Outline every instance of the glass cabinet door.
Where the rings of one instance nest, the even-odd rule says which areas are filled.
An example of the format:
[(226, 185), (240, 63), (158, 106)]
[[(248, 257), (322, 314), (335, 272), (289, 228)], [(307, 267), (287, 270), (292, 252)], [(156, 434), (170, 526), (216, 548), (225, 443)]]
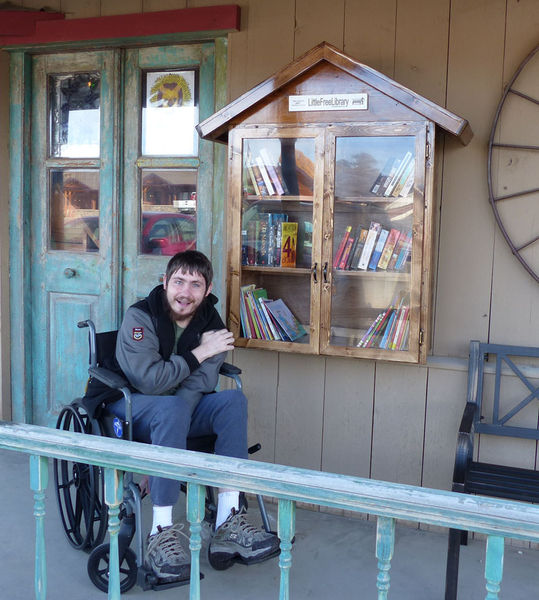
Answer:
[(314, 326), (319, 310), (319, 292), (312, 294), (312, 285), (319, 286), (318, 270), (321, 243), (313, 238), (313, 232), (320, 208), (319, 196), (321, 192), (320, 177), (322, 138), (300, 137), (293, 131), (281, 131), (279, 137), (271, 137), (258, 130), (246, 133), (238, 143), (241, 164), (239, 171), (241, 180), (235, 184), (241, 188), (238, 232), (241, 249), (238, 289), (237, 310), (232, 310), (238, 321), (238, 335), (250, 346), (269, 342), (286, 345), (293, 343), (297, 351), (311, 351), (318, 346), (318, 328)]
[(386, 131), (378, 127), (361, 130), (348, 128), (331, 136), (328, 155), (333, 162), (329, 186), (333, 191), (333, 211), (327, 222), (332, 231), (324, 255), (324, 268), (331, 273), (324, 300), (330, 306), (325, 312), (330, 322), (322, 342), (322, 351), (340, 353), (347, 347), (350, 354), (402, 360), (404, 353), (417, 353), (419, 338), (421, 259), (423, 216), (425, 128), (412, 125)]

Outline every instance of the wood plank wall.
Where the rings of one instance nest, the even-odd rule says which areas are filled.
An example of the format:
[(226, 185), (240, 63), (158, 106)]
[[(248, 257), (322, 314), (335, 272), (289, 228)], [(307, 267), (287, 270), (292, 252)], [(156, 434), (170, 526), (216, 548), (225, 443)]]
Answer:
[[(539, 42), (539, 2), (533, 0), (294, 0), (236, 0), (242, 11), (242, 29), (229, 37), (229, 96), (232, 100), (324, 39), (365, 63), (469, 120), (476, 136), (465, 149), (454, 140), (440, 137), (437, 158), (437, 230), (435, 256), (432, 357), (427, 366), (419, 367), (340, 358), (309, 357), (238, 349), (233, 359), (245, 370), (244, 383), (250, 399), (250, 436), (264, 445), (258, 459), (438, 488), (449, 488), (457, 427), (464, 401), (466, 376), (464, 360), (470, 338), (501, 343), (537, 345), (539, 337), (539, 287), (512, 256), (496, 226), (488, 201), (486, 174), (487, 143), (494, 112), (504, 86), (521, 61)], [(42, 8), (43, 3), (74, 18), (220, 4), (214, 0), (14, 0), (24, 7)], [(535, 464), (535, 447), (512, 449), (521, 464)], [(0, 63), (1, 89), (6, 90), (6, 67)], [(6, 162), (6, 148), (0, 147), (0, 161)], [(2, 323), (8, 313), (4, 301), (1, 308)]]

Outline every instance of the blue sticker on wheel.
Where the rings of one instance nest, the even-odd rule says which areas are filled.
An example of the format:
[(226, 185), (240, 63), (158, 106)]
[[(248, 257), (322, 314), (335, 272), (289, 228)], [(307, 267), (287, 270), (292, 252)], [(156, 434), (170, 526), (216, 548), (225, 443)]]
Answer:
[(113, 421), (113, 426), (114, 432), (117, 438), (123, 438), (123, 425), (122, 421), (118, 418), (116, 416)]

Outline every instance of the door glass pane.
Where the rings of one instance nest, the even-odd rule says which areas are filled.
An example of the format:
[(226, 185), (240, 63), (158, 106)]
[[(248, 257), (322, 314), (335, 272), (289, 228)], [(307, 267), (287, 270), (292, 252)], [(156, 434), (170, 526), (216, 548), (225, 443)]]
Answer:
[(243, 194), (241, 231), (242, 257), (240, 312), (243, 337), (303, 343), (309, 344), (311, 266), (313, 218), (314, 157), (315, 139), (284, 138), (270, 139), (244, 139), (243, 154), (242, 187)]
[(411, 265), (415, 139), (411, 136), (395, 137), (338, 137), (336, 142), (334, 225), (332, 297), (330, 343), (334, 345), (374, 348), (397, 351), (407, 350), (410, 316)]
[(195, 127), (198, 123), (198, 92), (197, 79), (198, 71), (194, 70), (169, 70), (144, 72), (142, 119), (142, 154), (148, 156), (196, 156), (198, 152), (198, 139)]
[(92, 158), (99, 157), (100, 147), (100, 73), (79, 73), (66, 75), (49, 75), (49, 113), (50, 143), (49, 154), (53, 157), (83, 157)]
[(97, 252), (99, 248), (99, 170), (93, 170), (51, 169), (49, 177), (49, 211), (50, 225), (49, 229), (50, 241), (49, 246), (51, 250), (66, 250), (74, 252)]
[(142, 174), (141, 223), (140, 254), (157, 254), (171, 256), (181, 251), (196, 248), (197, 195), (196, 191), (197, 171), (181, 169), (143, 169)]

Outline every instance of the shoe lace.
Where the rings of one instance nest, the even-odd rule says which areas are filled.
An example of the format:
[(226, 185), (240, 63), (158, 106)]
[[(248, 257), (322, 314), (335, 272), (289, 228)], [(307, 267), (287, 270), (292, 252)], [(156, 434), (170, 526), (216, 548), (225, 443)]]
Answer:
[(246, 518), (246, 514), (243, 509), (237, 512), (235, 509), (232, 509), (234, 512), (233, 518), (236, 518), (239, 529), (240, 527), (246, 534), (256, 533), (260, 530), (251, 524)]
[(185, 556), (186, 554), (181, 544), (181, 536), (188, 540), (190, 539), (183, 530), (184, 526), (183, 524), (177, 524), (164, 529), (158, 528), (159, 532), (150, 538), (148, 545), (148, 550), (150, 552), (158, 546), (166, 559), (172, 558), (174, 556)]

